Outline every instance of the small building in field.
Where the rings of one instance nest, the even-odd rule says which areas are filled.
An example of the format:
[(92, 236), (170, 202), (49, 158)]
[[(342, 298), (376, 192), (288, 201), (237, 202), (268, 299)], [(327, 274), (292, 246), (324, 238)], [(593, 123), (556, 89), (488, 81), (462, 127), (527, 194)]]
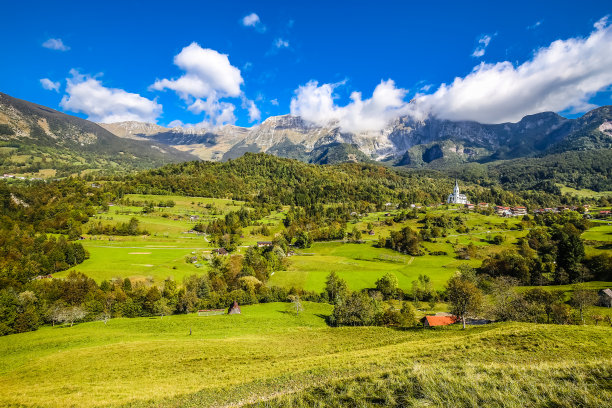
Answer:
[(228, 309), (228, 313), (229, 315), (236, 314), (241, 314), (241, 310), (237, 302), (238, 301), (234, 301), (232, 307), (231, 305)]
[(424, 316), (421, 320), (424, 327), (428, 327), (443, 326), (449, 325), (459, 322), (459, 317), (452, 315), (437, 315), (433, 316)]
[(271, 241), (258, 241), (257, 244), (258, 247), (264, 247), (273, 246), (273, 242)]
[(612, 307), (612, 289), (608, 288), (599, 291), (599, 305), (601, 306), (608, 307)]
[(527, 214), (527, 210), (526, 207), (520, 206), (516, 206), (511, 209), (514, 216), (518, 216), (525, 215)]
[(228, 255), (228, 251), (224, 248), (217, 248), (219, 249), (214, 249), (212, 252), (218, 255)]

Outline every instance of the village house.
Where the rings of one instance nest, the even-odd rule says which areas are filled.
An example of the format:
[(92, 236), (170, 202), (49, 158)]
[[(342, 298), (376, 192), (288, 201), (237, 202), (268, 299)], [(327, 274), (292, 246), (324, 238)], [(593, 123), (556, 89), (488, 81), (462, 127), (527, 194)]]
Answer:
[(459, 322), (459, 317), (452, 315), (448, 315), (434, 315), (424, 316), (421, 320), (424, 327), (429, 327), (444, 326), (453, 324)]
[(612, 307), (612, 290), (609, 288), (601, 290), (598, 292), (599, 296), (599, 305), (601, 306), (608, 307)]
[(228, 315), (237, 314), (241, 314), (241, 310), (237, 302), (238, 301), (234, 301), (232, 307), (231, 305), (228, 309)]
[(500, 216), (511, 216), (512, 214), (510, 207), (498, 206), (496, 206), (495, 209), (496, 214)]
[(221, 256), (228, 255), (228, 251), (224, 248), (217, 248), (219, 249), (214, 249), (212, 252), (218, 255), (223, 255)]
[(527, 214), (527, 210), (526, 207), (520, 206), (516, 206), (511, 209), (513, 215), (516, 216), (520, 216), (525, 215)]
[(487, 208), (488, 208), (489, 204), (487, 203), (481, 202), (483, 203), (478, 203), (478, 207), (482, 209)]
[(273, 246), (273, 242), (269, 241), (258, 241), (257, 244), (257, 246), (261, 248), (262, 247), (266, 247)]
[(465, 208), (468, 210), (474, 210), (475, 206), (474, 204), (468, 203), (469, 204), (465, 204)]

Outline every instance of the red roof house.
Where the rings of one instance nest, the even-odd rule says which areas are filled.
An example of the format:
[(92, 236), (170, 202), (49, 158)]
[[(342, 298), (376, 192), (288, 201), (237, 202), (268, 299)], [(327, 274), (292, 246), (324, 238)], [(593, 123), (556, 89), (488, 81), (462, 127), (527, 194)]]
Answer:
[(453, 324), (459, 321), (459, 318), (451, 315), (452, 316), (426, 316), (421, 319), (424, 327), (444, 326)]

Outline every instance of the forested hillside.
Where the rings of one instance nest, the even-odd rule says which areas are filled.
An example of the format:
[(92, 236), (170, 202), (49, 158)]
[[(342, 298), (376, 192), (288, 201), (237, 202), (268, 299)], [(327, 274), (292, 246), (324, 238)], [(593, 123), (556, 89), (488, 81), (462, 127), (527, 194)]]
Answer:
[[(389, 201), (405, 207), (413, 203), (431, 204), (444, 202), (454, 183), (454, 179), (440, 171), (420, 170), (397, 170), (376, 164), (348, 163), (333, 165), (318, 165), (308, 164), (295, 160), (278, 158), (270, 155), (247, 153), (241, 158), (223, 163), (203, 162), (192, 162), (170, 165), (154, 170), (142, 172), (128, 178), (115, 178), (124, 192), (155, 194), (171, 193), (195, 196), (202, 195), (268, 203), (308, 206), (320, 203), (333, 203), (344, 202), (350, 205), (357, 205), (360, 201), (381, 207)], [(506, 191), (493, 180), (473, 178), (466, 174), (461, 177), (483, 185), (467, 184), (463, 187), (473, 202), (483, 201), (495, 203), (543, 205), (547, 203), (551, 205), (564, 202), (561, 196), (540, 191)]]

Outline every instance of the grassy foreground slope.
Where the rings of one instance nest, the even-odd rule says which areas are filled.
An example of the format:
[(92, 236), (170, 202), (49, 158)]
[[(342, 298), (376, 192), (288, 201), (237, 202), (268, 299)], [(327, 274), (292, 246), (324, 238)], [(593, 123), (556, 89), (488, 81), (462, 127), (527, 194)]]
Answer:
[(585, 327), (504, 323), (461, 330), (457, 327), (434, 330), (398, 330), (380, 327), (352, 327), (332, 328), (325, 325), (324, 318), (332, 310), (330, 305), (305, 303), (306, 311), (298, 317), (286, 312), (287, 304), (245, 305), (242, 315), (205, 317), (185, 315), (156, 318), (121, 319), (81, 324), (71, 327), (44, 327), (37, 331), (0, 338), (0, 406), (149, 406), (164, 407), (261, 405), (267, 406), (372, 406), (385, 404), (405, 406), (609, 406), (612, 399), (612, 341), (609, 327)]

